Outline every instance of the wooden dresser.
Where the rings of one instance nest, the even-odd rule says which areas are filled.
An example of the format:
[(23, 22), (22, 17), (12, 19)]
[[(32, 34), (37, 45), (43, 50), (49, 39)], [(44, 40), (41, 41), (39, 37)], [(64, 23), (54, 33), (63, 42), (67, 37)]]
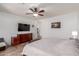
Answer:
[(32, 33), (28, 33), (24, 34), (17, 34), (17, 37), (12, 37), (11, 39), (11, 43), (13, 46), (16, 45), (26, 42), (28, 42), (32, 40)]

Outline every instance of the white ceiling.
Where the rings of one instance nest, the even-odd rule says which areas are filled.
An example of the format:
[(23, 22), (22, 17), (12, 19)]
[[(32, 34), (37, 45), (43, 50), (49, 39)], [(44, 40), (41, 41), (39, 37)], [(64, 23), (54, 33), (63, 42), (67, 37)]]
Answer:
[(23, 3), (1, 3), (0, 6), (0, 11), (7, 12), (18, 15), (22, 16), (26, 16), (26, 17), (31, 19), (34, 18), (33, 15), (26, 15), (26, 12), (32, 12), (28, 10), (30, 9), (28, 8), (35, 6), (41, 9), (44, 9), (45, 11), (44, 16), (39, 16), (37, 17), (38, 19), (50, 17), (56, 16), (68, 13), (74, 12), (78, 12), (79, 10), (79, 4), (77, 3), (74, 4), (70, 3), (71, 4), (65, 3), (66, 4), (62, 3), (37, 3), (39, 4), (35, 3), (37, 4), (31, 3), (25, 3), (27, 4)]

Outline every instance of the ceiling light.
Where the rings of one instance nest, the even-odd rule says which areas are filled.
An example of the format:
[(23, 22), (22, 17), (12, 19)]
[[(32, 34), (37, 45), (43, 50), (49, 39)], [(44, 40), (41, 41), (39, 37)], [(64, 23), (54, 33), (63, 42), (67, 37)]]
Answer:
[(36, 13), (32, 15), (36, 16), (34, 17), (37, 17), (39, 15)]

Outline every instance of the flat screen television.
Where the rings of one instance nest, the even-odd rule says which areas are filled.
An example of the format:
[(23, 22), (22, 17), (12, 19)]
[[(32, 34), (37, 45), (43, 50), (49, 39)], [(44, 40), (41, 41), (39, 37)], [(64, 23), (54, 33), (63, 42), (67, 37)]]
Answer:
[(25, 24), (19, 23), (18, 26), (18, 31), (30, 31), (30, 24)]

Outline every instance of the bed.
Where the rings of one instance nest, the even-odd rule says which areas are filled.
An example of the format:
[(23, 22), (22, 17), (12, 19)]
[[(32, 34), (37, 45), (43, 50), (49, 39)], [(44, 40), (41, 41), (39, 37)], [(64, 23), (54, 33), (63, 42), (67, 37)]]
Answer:
[(36, 41), (35, 41), (31, 43), (26, 45), (23, 50), (22, 55), (33, 56), (70, 56), (75, 55), (73, 56), (78, 55), (79, 55), (79, 53), (78, 49), (76, 45), (77, 45), (75, 40), (63, 39), (58, 39), (54, 38), (56, 39), (43, 39)]

